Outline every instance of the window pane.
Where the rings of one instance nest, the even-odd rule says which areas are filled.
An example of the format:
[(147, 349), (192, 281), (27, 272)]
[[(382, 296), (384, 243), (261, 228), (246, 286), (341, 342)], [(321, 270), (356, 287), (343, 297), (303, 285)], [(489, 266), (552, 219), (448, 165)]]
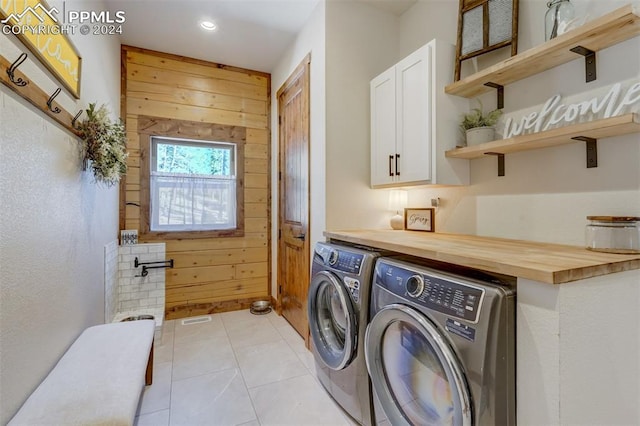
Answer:
[(151, 177), (151, 200), (152, 212), (151, 231), (172, 230), (208, 230), (231, 229), (236, 228), (236, 179), (222, 179), (199, 177), (190, 177), (153, 173)]
[(233, 229), (237, 228), (236, 217), (237, 202), (236, 198), (235, 159), (235, 143), (196, 141), (152, 136), (152, 149), (150, 187), (151, 217), (150, 224), (151, 231), (176, 231), (221, 230)]
[(191, 174), (218, 176), (229, 176), (235, 174), (234, 159), (234, 146), (230, 144), (207, 142), (184, 141), (160, 138), (153, 138), (154, 146), (154, 155), (152, 159), (152, 170), (157, 172)]

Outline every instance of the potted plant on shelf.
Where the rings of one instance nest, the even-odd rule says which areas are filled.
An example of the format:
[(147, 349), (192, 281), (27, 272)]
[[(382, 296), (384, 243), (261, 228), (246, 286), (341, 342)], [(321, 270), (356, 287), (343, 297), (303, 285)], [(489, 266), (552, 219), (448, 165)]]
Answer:
[(78, 124), (77, 130), (83, 142), (84, 162), (89, 161), (96, 181), (111, 186), (119, 182), (122, 175), (126, 173), (127, 168), (126, 135), (122, 122), (111, 122), (107, 108), (103, 105), (96, 109), (96, 104), (92, 103), (86, 111), (87, 118)]
[(496, 109), (485, 114), (482, 107), (482, 103), (478, 101), (479, 105), (470, 112), (464, 115), (459, 127), (466, 136), (467, 145), (473, 145), (491, 141), (495, 139), (495, 130), (494, 126), (502, 115), (502, 110)]

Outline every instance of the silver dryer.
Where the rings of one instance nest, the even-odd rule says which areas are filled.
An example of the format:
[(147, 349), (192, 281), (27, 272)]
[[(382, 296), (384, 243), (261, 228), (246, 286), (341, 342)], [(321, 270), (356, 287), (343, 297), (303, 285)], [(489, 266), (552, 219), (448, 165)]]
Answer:
[(456, 425), (507, 426), (516, 424), (515, 282), (508, 277), (499, 278), (459, 267), (454, 273), (437, 270), (431, 267), (391, 258), (380, 258), (376, 264), (372, 286), (371, 319), (367, 329), (365, 346), (366, 360), (376, 400), (375, 415), (378, 423), (394, 425)]

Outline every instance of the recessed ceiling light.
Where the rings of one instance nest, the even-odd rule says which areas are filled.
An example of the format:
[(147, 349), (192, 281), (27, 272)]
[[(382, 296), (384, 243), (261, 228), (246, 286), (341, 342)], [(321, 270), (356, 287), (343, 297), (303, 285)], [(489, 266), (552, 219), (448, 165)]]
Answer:
[(204, 29), (210, 31), (214, 31), (217, 27), (215, 23), (211, 21), (206, 21), (206, 20), (200, 22), (200, 26)]

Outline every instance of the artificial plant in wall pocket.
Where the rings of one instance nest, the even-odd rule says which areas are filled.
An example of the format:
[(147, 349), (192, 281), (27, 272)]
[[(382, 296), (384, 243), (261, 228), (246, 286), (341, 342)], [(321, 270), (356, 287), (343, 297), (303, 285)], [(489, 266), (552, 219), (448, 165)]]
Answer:
[(118, 183), (127, 170), (126, 136), (124, 126), (121, 121), (113, 122), (109, 117), (109, 113), (104, 104), (98, 108), (93, 102), (86, 111), (87, 118), (78, 124), (77, 129), (83, 144), (83, 156), (85, 164), (89, 162), (96, 181), (111, 186)]

